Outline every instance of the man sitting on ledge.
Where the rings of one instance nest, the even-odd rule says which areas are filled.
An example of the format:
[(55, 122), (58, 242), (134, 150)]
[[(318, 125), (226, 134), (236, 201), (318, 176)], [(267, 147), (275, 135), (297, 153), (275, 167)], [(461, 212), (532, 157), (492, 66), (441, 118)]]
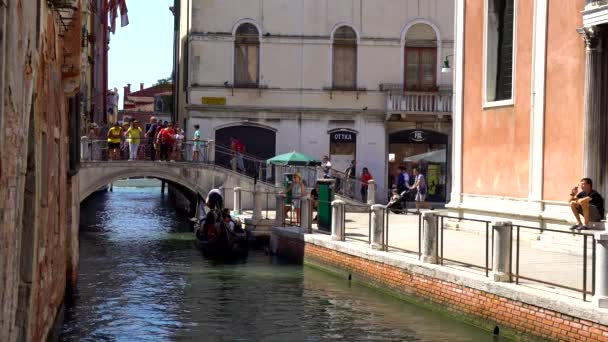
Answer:
[[(578, 224), (571, 227), (571, 229), (588, 229), (589, 222), (600, 222), (604, 217), (604, 200), (599, 193), (592, 189), (592, 180), (589, 178), (583, 178), (580, 182), (580, 191), (579, 186), (575, 186), (570, 193), (570, 198), (569, 202)], [(583, 215), (584, 225), (581, 221), (580, 215)]]

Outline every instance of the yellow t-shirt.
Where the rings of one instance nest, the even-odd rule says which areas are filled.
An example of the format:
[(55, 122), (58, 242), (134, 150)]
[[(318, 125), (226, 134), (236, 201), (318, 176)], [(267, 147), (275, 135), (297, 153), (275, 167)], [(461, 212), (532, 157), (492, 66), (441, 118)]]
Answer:
[(120, 143), (120, 138), (122, 130), (122, 128), (120, 127), (113, 127), (109, 129), (108, 138), (108, 143)]
[(128, 142), (133, 143), (139, 144), (141, 139), (142, 134), (142, 129), (139, 127), (131, 127), (127, 132), (127, 138)]

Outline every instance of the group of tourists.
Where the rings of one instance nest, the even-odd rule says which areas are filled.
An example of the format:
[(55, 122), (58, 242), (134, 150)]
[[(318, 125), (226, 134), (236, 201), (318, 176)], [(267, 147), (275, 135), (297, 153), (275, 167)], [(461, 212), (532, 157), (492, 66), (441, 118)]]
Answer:
[[(162, 161), (179, 161), (183, 160), (182, 147), (185, 139), (183, 130), (176, 124), (166, 121), (162, 122), (152, 116), (149, 127), (146, 131), (137, 120), (132, 119), (122, 124), (116, 122), (111, 124), (104, 137), (107, 139), (108, 149), (107, 156), (109, 161), (126, 159), (130, 161), (149, 159), (153, 161), (157, 160)], [(104, 133), (99, 131), (96, 125), (91, 125), (90, 131), (88, 137), (92, 139), (98, 137), (102, 137)], [(197, 150), (200, 144), (195, 136), (194, 149)], [(192, 154), (194, 158), (199, 159), (198, 154)], [(200, 140), (200, 133), (197, 128), (198, 140)]]
[(162, 161), (179, 161), (183, 160), (182, 152), (182, 148), (184, 140), (184, 133), (177, 123), (172, 123), (166, 121), (162, 122), (153, 117), (150, 120), (150, 126), (144, 135), (147, 139), (147, 145), (149, 146), (150, 154), (150, 159), (153, 161), (157, 160)]

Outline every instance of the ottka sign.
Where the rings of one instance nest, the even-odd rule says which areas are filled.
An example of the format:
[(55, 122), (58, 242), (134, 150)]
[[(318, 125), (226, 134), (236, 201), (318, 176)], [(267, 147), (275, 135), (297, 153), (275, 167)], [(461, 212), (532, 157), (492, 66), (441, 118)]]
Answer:
[(342, 143), (356, 143), (356, 134), (352, 132), (348, 131), (337, 131), (331, 133), (331, 142)]

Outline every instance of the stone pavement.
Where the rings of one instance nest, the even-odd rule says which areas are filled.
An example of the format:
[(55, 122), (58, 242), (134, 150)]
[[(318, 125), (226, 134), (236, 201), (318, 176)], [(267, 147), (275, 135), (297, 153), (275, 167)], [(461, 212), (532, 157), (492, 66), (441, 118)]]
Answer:
[[(555, 286), (520, 278), (521, 285), (572, 297), (582, 299), (583, 277), (583, 256), (560, 252), (551, 251), (535, 248), (534, 239), (535, 234), (525, 234), (523, 229), (520, 240), (520, 265), (519, 272), (520, 276), (533, 278), (543, 281), (579, 290), (577, 291), (565, 289)], [(443, 257), (452, 261), (444, 260), (444, 266), (478, 274), (485, 274), (485, 224), (480, 225), (481, 230), (477, 232), (473, 230), (454, 230), (446, 218), (443, 223), (444, 227), (443, 244)], [(388, 218), (389, 222), (388, 238), (389, 252), (396, 253), (413, 258), (418, 259), (418, 215), (410, 214), (405, 215), (391, 213)], [(345, 227), (346, 240), (356, 244), (367, 244), (369, 237), (369, 213), (349, 212), (347, 207)], [(592, 239), (588, 237), (587, 276), (587, 291), (591, 291), (592, 285), (592, 257), (591, 253)], [(577, 240), (581, 250), (583, 245), (583, 236), (575, 236), (571, 234), (560, 234), (553, 238), (562, 237)], [(491, 234), (488, 238), (488, 266), (492, 268), (492, 239)], [(512, 273), (516, 273), (516, 250), (514, 233), (513, 248), (513, 260)], [(274, 211), (268, 211), (268, 218), (274, 219)], [(436, 212), (448, 215), (445, 211), (437, 210)], [(587, 295), (587, 301), (591, 300), (591, 295)], [(263, 211), (262, 216), (266, 216), (267, 212)], [(245, 210), (244, 215), (251, 213)], [(314, 223), (313, 230), (318, 227)], [(492, 231), (491, 225), (489, 229), (490, 235)], [(289, 226), (289, 217), (286, 222)], [(480, 266), (474, 267), (469, 264)]]

